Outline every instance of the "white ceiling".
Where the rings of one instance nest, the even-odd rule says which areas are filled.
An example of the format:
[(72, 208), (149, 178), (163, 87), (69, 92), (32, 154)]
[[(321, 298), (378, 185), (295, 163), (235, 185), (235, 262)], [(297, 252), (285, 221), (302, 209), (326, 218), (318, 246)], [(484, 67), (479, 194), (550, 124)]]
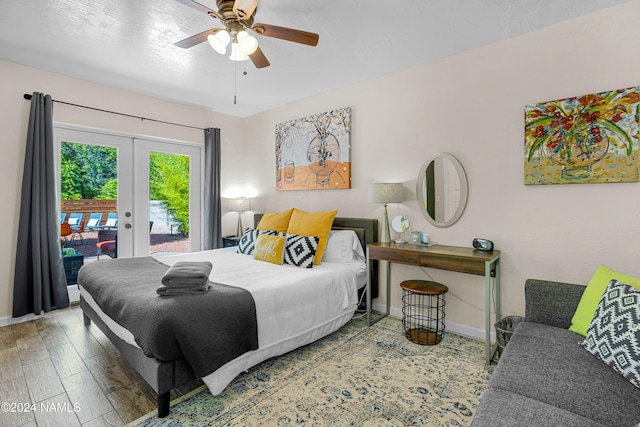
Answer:
[[(320, 35), (318, 47), (312, 47), (266, 37), (258, 37), (261, 48), (271, 63), (271, 67), (256, 69), (250, 61), (238, 63), (218, 54), (206, 42), (187, 50), (175, 47), (174, 43), (194, 34), (220, 25), (218, 21), (174, 0), (0, 0), (0, 59), (144, 94), (207, 108), (233, 116), (244, 117), (321, 93), (511, 37), (631, 0), (261, 0), (255, 21), (314, 32)], [(45, 84), (32, 90), (51, 94)], [(215, 0), (200, 0), (215, 11)], [(234, 92), (238, 101), (234, 106)]]

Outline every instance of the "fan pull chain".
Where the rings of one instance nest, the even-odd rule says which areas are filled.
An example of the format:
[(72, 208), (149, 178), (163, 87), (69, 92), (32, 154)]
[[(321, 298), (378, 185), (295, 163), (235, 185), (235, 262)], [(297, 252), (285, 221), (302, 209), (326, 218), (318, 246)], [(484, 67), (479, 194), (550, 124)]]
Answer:
[(237, 61), (234, 61), (234, 105), (236, 105), (236, 101), (237, 83)]
[[(237, 98), (236, 94), (237, 90), (237, 65), (238, 61), (234, 61), (234, 105), (238, 104), (237, 103)], [(248, 74), (246, 69), (246, 65), (248, 61), (243, 61), (244, 68), (243, 73), (244, 77)]]

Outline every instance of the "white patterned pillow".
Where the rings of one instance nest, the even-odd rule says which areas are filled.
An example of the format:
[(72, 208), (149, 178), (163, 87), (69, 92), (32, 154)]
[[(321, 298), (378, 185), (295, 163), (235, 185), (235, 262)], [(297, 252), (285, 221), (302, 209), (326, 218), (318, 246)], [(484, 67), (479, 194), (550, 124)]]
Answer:
[(283, 263), (305, 268), (312, 268), (314, 264), (314, 261), (320, 238), (317, 236), (305, 236), (283, 233), (282, 232), (278, 234), (286, 237), (284, 259)]
[(640, 388), (640, 290), (612, 279), (600, 300), (593, 318), (587, 331), (586, 339), (582, 342), (582, 346), (627, 379), (635, 386)]
[(237, 253), (248, 255), (254, 255), (255, 244), (257, 240), (259, 234), (274, 235), (278, 235), (278, 231), (264, 230), (259, 230), (247, 228), (239, 241), (237, 249)]

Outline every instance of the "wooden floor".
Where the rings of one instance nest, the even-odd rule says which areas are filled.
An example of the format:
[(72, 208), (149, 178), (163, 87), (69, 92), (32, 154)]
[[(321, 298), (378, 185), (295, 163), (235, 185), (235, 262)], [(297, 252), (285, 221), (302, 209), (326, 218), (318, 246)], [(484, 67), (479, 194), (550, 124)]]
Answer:
[[(0, 328), (0, 415), (0, 426), (6, 427), (13, 426), (122, 426), (155, 409), (157, 395), (145, 381), (120, 355), (118, 351), (95, 325), (85, 327), (79, 305), (68, 309), (48, 313), (39, 319)], [(186, 388), (172, 391), (172, 399), (201, 385), (200, 381)]]

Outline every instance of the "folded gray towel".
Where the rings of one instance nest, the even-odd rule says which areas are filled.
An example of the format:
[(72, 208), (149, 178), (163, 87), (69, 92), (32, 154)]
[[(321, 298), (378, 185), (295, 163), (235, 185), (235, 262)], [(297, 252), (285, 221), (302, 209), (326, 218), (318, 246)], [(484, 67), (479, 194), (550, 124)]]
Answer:
[(209, 284), (203, 285), (176, 286), (168, 287), (161, 287), (156, 290), (157, 294), (161, 296), (167, 296), (190, 295), (198, 295), (206, 293), (209, 289)]
[(161, 281), (163, 285), (169, 287), (187, 285), (203, 285), (207, 283), (213, 265), (208, 261), (197, 262), (179, 261), (169, 268), (162, 278)]

